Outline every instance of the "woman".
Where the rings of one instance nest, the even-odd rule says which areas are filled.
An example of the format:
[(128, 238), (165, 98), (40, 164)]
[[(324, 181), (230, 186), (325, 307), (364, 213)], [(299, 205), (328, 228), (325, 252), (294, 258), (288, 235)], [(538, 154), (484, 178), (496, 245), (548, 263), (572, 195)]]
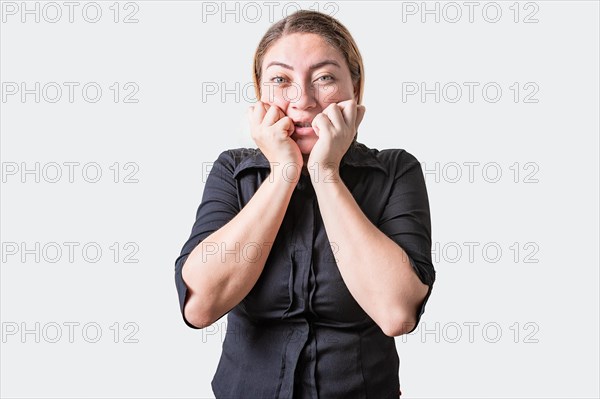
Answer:
[(211, 169), (191, 234), (176, 261), (176, 282), (184, 321), (192, 328), (207, 327), (228, 313), (228, 325), (221, 358), (211, 386), (217, 398), (399, 398), (399, 361), (393, 337), (413, 331), (419, 322), (436, 276), (431, 259), (430, 220), (428, 198), (421, 168), (416, 158), (404, 150), (374, 150), (356, 141), (357, 130), (366, 109), (360, 104), (363, 84), (363, 63), (358, 49), (348, 30), (332, 17), (314, 11), (299, 11), (272, 25), (259, 44), (254, 59), (254, 80), (258, 101), (247, 113), (256, 149), (234, 149), (222, 152)]

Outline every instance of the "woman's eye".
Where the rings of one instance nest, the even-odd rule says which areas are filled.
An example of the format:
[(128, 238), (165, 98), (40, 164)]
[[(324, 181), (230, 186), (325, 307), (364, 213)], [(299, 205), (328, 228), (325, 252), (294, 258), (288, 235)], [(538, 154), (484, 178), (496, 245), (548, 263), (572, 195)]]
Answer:
[(283, 83), (284, 83), (285, 80), (286, 79), (280, 76), (276, 76), (271, 79), (271, 81), (278, 84)]
[(334, 80), (333, 76), (329, 75), (324, 75), (318, 78), (319, 83), (320, 82), (329, 82)]

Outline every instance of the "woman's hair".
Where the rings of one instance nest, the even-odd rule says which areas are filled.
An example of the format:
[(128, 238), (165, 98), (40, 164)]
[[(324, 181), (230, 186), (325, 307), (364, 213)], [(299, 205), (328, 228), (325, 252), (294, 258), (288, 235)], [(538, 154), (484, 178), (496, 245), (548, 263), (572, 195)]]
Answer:
[(357, 104), (361, 103), (364, 84), (364, 70), (362, 57), (354, 40), (347, 28), (331, 16), (319, 12), (308, 10), (300, 10), (273, 24), (265, 34), (259, 43), (255, 53), (253, 74), (254, 86), (257, 100), (261, 99), (261, 87), (262, 67), (264, 56), (272, 45), (279, 39), (287, 35), (295, 33), (309, 33), (318, 34), (330, 45), (339, 50), (345, 59), (350, 72), (355, 91)]

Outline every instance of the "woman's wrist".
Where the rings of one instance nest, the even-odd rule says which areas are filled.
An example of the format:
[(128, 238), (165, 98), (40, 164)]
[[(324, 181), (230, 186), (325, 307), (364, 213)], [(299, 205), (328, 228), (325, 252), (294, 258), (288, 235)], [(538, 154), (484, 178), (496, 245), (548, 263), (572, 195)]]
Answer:
[(276, 184), (285, 186), (290, 185), (293, 187), (295, 187), (299, 180), (302, 172), (303, 165), (296, 162), (275, 162), (271, 164), (271, 171), (268, 180)]

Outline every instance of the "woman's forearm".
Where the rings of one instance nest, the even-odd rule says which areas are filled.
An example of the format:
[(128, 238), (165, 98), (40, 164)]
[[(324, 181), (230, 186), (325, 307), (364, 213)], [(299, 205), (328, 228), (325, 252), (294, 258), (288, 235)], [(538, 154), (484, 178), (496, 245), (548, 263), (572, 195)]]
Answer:
[(264, 181), (250, 200), (232, 220), (201, 242), (188, 256), (182, 270), (182, 277), (188, 288), (188, 297), (185, 308), (186, 319), (195, 326), (203, 328), (213, 323), (238, 304), (249, 293), (261, 274), (277, 233), (281, 225), (296, 183), (280, 173), (271, 173), (270, 177)]
[(355, 299), (364, 310), (381, 328), (386, 335), (397, 336), (410, 331), (414, 326), (414, 317), (428, 290), (428, 286), (422, 283), (411, 266), (408, 256), (402, 248), (378, 229), (364, 214), (337, 173), (333, 181), (319, 181), (314, 185), (323, 221), (329, 241), (336, 244), (336, 261), (344, 282)]

